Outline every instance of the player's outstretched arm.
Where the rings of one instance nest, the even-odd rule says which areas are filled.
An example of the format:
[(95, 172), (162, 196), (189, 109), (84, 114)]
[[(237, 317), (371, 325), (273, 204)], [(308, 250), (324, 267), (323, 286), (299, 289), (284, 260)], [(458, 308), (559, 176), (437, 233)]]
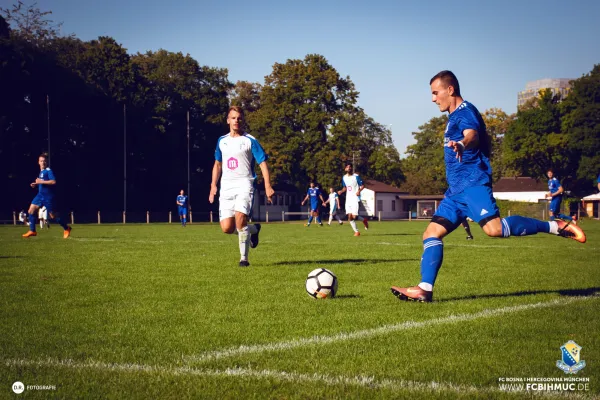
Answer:
[(338, 195), (342, 195), (345, 191), (346, 193), (346, 187), (344, 187), (336, 193), (338, 193)]
[(272, 196), (273, 196), (275, 192), (271, 185), (270, 178), (270, 174), (268, 166), (266, 161), (263, 161), (263, 162), (259, 164), (263, 177), (265, 185), (265, 192), (267, 199), (268, 203), (272, 203)]
[(213, 203), (218, 190), (217, 185), (218, 182), (221, 176), (222, 168), (222, 163), (218, 161), (215, 161), (212, 172), (212, 179), (209, 197), (209, 203)]

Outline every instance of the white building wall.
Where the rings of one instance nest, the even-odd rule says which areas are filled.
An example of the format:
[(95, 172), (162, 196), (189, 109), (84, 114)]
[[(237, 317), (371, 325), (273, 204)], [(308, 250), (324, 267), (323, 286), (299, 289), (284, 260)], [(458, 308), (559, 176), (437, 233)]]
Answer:
[(538, 203), (545, 200), (545, 196), (547, 192), (543, 191), (538, 191), (534, 192), (494, 192), (493, 194), (495, 199), (500, 200), (516, 201), (523, 202)]

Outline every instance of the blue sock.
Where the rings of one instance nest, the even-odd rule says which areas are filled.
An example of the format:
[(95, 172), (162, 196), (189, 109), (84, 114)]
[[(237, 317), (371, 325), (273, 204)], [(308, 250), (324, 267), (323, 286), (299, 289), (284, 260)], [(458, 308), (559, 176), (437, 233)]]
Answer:
[(534, 235), (541, 232), (544, 233), (549, 233), (550, 229), (549, 222), (536, 220), (536, 219), (519, 216), (511, 216), (502, 219), (502, 237)]
[(68, 229), (68, 225), (62, 221), (62, 218), (60, 217), (56, 217), (58, 218), (51, 219), (51, 221), (55, 222), (61, 226), (64, 230), (66, 230)]
[(564, 220), (572, 221), (572, 218), (570, 216), (563, 214), (558, 214), (558, 217)]
[(312, 214), (310, 217), (309, 215), (308, 224), (310, 225), (313, 219), (313, 218)]
[(443, 258), (443, 242), (437, 238), (428, 238), (423, 241), (424, 251), (421, 260), (421, 280), (432, 285), (434, 284), (439, 270), (442, 264)]
[(556, 220), (555, 219), (555, 216), (553, 215), (551, 216), (550, 216), (549, 220), (552, 221)]
[(186, 226), (186, 222), (187, 223), (185, 216), (182, 220), (182, 225), (185, 226)]
[(36, 232), (36, 215), (34, 214), (29, 214), (29, 216), (28, 218), (30, 231), (35, 232)]
[(316, 219), (317, 223), (321, 224), (322, 223), (319, 215), (318, 217), (317, 215)]

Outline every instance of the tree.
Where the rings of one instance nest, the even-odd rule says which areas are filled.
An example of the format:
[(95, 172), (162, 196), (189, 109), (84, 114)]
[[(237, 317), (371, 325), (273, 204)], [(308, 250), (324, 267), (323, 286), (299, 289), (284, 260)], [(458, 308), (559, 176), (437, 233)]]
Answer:
[(242, 107), (247, 114), (257, 111), (260, 107), (260, 93), (262, 88), (260, 84), (243, 81), (238, 81), (234, 86), (230, 92), (229, 95), (231, 105), (236, 105)]
[(20, 0), (9, 9), (0, 8), (0, 13), (4, 14), (4, 18), (9, 24), (13, 26), (13, 34), (17, 37), (36, 46), (40, 46), (50, 40), (59, 36), (62, 23), (56, 23), (45, 17), (53, 13), (50, 11), (42, 11), (36, 7), (37, 3), (27, 6)]
[(543, 179), (549, 167), (554, 169), (557, 175), (568, 179), (574, 171), (575, 160), (569, 146), (569, 135), (561, 131), (561, 118), (559, 106), (560, 96), (554, 96), (550, 90), (542, 90), (533, 107), (519, 109), (515, 121), (511, 124), (504, 137), (503, 146), (504, 159), (507, 167), (513, 169), (521, 175)]
[(413, 133), (416, 143), (407, 147), (407, 157), (402, 160), (402, 170), (406, 176), (406, 182), (400, 187), (412, 194), (441, 194), (445, 192), (447, 187), (444, 159), (444, 133), (448, 118), (445, 114), (441, 116), (433, 118), (425, 124), (419, 127), (419, 131)]
[(590, 73), (572, 82), (572, 88), (565, 101), (560, 104), (560, 108), (563, 114), (562, 123), (562, 131), (568, 133), (567, 145), (572, 152), (572, 156), (578, 163), (574, 172), (579, 190), (583, 194), (589, 193), (590, 187), (590, 181), (595, 182), (600, 170), (600, 64), (596, 64)]
[(515, 120), (515, 114), (508, 115), (502, 110), (498, 108), (492, 108), (481, 114), (486, 125), (487, 133), (490, 137), (492, 142), (492, 151), (491, 162), (493, 174), (493, 182), (495, 182), (503, 176), (515, 176), (517, 175), (516, 171), (510, 169), (506, 164), (502, 150), (502, 144), (504, 137), (510, 126)]

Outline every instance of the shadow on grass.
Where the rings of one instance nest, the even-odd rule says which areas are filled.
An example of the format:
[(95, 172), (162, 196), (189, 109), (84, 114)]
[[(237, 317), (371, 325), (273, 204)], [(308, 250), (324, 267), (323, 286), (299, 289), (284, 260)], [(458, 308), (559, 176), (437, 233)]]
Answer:
[(19, 256), (21, 255), (13, 256), (8, 256), (0, 255), (0, 259), (18, 259), (27, 258), (24, 256)]
[(355, 294), (346, 294), (344, 295), (337, 295), (333, 298), (336, 299), (341, 299), (341, 300), (345, 299), (349, 299), (362, 298), (362, 296)]
[(322, 265), (341, 264), (349, 264), (353, 263), (358, 264), (366, 263), (373, 264), (394, 263), (401, 262), (414, 262), (420, 260), (416, 258), (411, 259), (394, 259), (390, 260), (376, 259), (341, 259), (319, 260), (310, 260), (284, 261), (268, 264), (271, 265), (285, 265), (292, 266), (310, 264)]
[(528, 291), (498, 294), (499, 293), (490, 294), (473, 295), (436, 300), (436, 302), (444, 302), (479, 299), (492, 298), (516, 297), (545, 294), (558, 294), (562, 296), (574, 297), (583, 296), (590, 296), (600, 292), (600, 287), (590, 287), (592, 288), (576, 289), (543, 290), (535, 291)]
[(365, 235), (372, 236), (421, 236), (424, 234), (422, 233), (368, 233)]

